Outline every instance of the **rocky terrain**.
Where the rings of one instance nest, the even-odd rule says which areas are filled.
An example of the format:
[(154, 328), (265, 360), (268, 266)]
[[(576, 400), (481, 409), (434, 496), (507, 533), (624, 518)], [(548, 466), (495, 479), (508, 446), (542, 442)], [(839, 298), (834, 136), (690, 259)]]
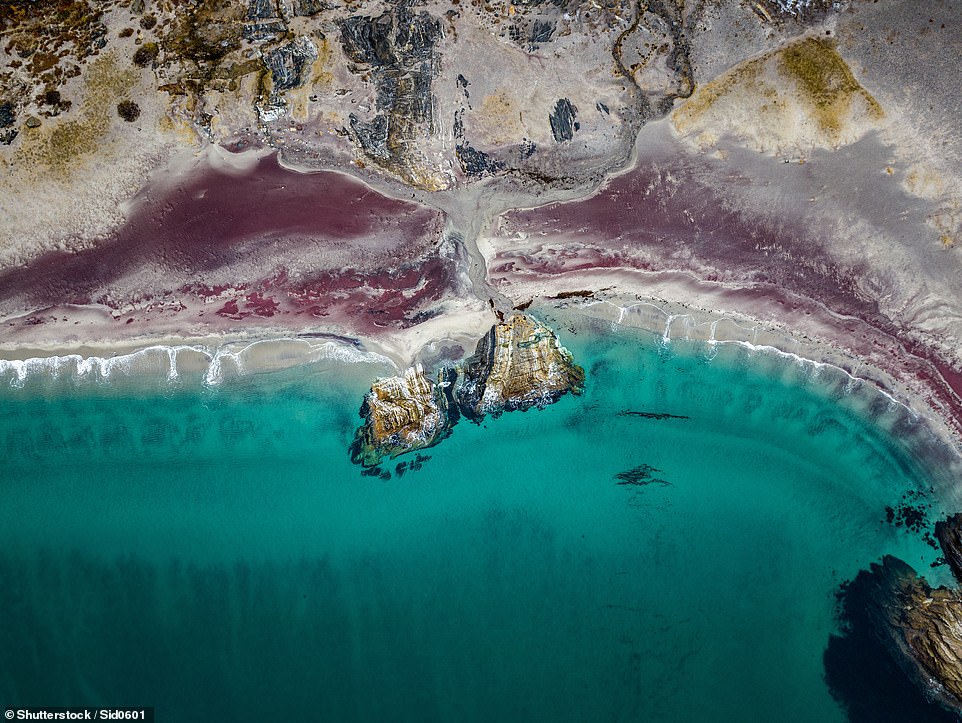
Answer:
[(493, 327), (478, 343), (475, 354), (456, 367), (445, 367), (438, 371), (437, 383), (427, 379), (420, 365), (407, 369), (401, 376), (376, 380), (359, 410), (364, 423), (357, 431), (351, 448), (352, 460), (367, 467), (374, 467), (385, 458), (432, 446), (446, 437), (462, 415), (477, 423), (487, 415), (499, 416), (502, 412), (548, 406), (566, 393), (581, 394), (584, 382), (584, 370), (573, 362), (571, 355), (547, 326), (525, 314), (516, 314)]
[[(379, 351), (406, 372), (375, 382), (362, 407), (351, 457), (370, 471), (386, 459), (437, 444), (458, 421), (543, 406), (583, 387), (584, 375), (548, 328), (519, 310), (536, 301), (607, 309), (613, 322), (632, 323), (651, 307), (650, 325), (669, 336), (690, 333), (686, 319), (713, 318), (704, 339), (734, 338), (827, 359), (936, 415), (962, 448), (962, 74), (962, 13), (954, 0), (459, 0), (349, 0), (6, 0), (0, 7), (0, 355), (14, 358), (147, 345), (162, 340), (193, 338), (333, 337), (352, 347)], [(849, 600), (887, 660), (904, 668), (919, 689), (953, 711), (962, 708), (959, 592), (930, 586), (904, 563), (890, 557), (854, 582)], [(962, 566), (958, 517), (938, 527), (946, 558), (958, 577)], [(463, 351), (497, 320), (467, 359)]]
[[(909, 564), (887, 555), (880, 564), (874, 564), (847, 585), (842, 597), (851, 636), (865, 636), (877, 642), (883, 655), (888, 656), (924, 697), (956, 715), (962, 714), (962, 588), (941, 586), (933, 589)], [(962, 584), (959, 563), (962, 552), (959, 543), (962, 538), (962, 515), (956, 515), (936, 525), (936, 534), (958, 584)]]
[(489, 299), (502, 314), (530, 300), (590, 289), (593, 303), (664, 299), (821, 340), (888, 372), (959, 430), (962, 332), (957, 241), (962, 223), (959, 60), (962, 22), (950, 3), (696, 0), (523, 2), (322, 2), (315, 0), (13, 0), (0, 6), (0, 211), (4, 220), (0, 248), (0, 346), (37, 349), (171, 336), (326, 332), (359, 339), (406, 336), (398, 364), (407, 365), (447, 318), (470, 330), (458, 343), (490, 324)]
[(478, 343), (475, 353), (462, 363), (454, 395), (462, 414), (473, 421), (479, 421), (486, 415), (499, 416), (503, 411), (524, 410), (534, 406), (542, 407), (552, 403), (568, 392), (578, 394), (583, 390), (584, 370), (573, 363), (570, 353), (560, 345), (554, 333), (543, 324), (525, 314), (514, 314), (503, 322), (495, 325)]
[(408, 369), (400, 376), (377, 380), (365, 398), (360, 412), (366, 423), (358, 430), (351, 450), (354, 461), (369, 467), (377, 465), (383, 457), (395, 457), (406, 452), (433, 446), (449, 434), (456, 418), (457, 409), (451, 402), (448, 389), (451, 382), (446, 379), (447, 370), (440, 373), (437, 384), (426, 378), (421, 364)]

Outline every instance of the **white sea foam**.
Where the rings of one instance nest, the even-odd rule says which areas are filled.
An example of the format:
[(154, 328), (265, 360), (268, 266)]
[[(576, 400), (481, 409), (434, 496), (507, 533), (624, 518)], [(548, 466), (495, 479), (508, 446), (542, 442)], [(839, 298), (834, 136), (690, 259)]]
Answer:
[[(752, 359), (754, 369), (778, 377), (794, 370), (802, 378), (786, 379), (788, 383), (804, 381), (838, 398), (841, 404), (887, 430), (910, 450), (914, 457), (924, 460), (942, 500), (962, 502), (962, 488), (958, 487), (957, 480), (962, 471), (962, 448), (944, 421), (926, 411), (927, 405), (909, 389), (904, 389), (884, 372), (845, 354), (841, 350), (805, 344), (790, 336), (759, 325), (747, 325), (739, 320), (707, 313), (678, 313), (654, 301), (642, 301), (622, 306), (609, 300), (599, 300), (584, 306), (607, 305), (617, 312), (617, 321), (605, 314), (615, 331), (619, 326), (647, 330), (654, 334), (660, 347), (670, 351), (673, 342), (697, 342), (708, 345), (707, 360), (712, 361), (721, 349), (742, 350)], [(798, 353), (774, 345), (779, 343), (800, 349)], [(825, 359), (812, 359), (806, 352), (816, 356), (824, 352)], [(759, 343), (759, 338), (770, 339), (772, 343)], [(895, 394), (904, 394), (905, 400), (898, 398)], [(724, 324), (724, 334), (719, 333)]]
[(142, 376), (166, 379), (170, 383), (179, 382), (185, 372), (199, 372), (204, 385), (216, 385), (231, 377), (327, 361), (342, 364), (364, 363), (394, 365), (389, 359), (379, 354), (359, 349), (345, 342), (330, 340), (284, 339), (271, 339), (239, 344), (228, 344), (218, 347), (198, 345), (155, 345), (132, 352), (108, 357), (73, 354), (5, 360), (0, 358), (0, 383), (6, 381), (11, 387), (20, 388), (33, 378), (60, 379), (69, 378), (103, 383), (119, 376)]
[[(658, 345), (667, 350), (671, 348), (673, 341), (700, 342), (708, 345), (706, 360), (710, 361), (716, 358), (720, 348), (742, 348), (758, 362), (766, 357), (774, 363), (769, 372), (776, 374), (787, 368), (796, 368), (810, 381), (827, 389), (834, 388), (853, 406), (868, 414), (872, 399), (884, 398), (888, 422), (904, 417), (915, 423), (925, 422), (916, 410), (884, 388), (873, 377), (863, 377), (857, 373), (864, 368), (859, 364), (853, 364), (852, 372), (829, 361), (818, 360), (768, 344), (757, 343), (760, 330), (757, 326), (747, 326), (735, 319), (724, 317), (700, 322), (692, 313), (678, 313), (667, 310), (654, 301), (644, 301), (622, 306), (606, 299), (586, 305), (607, 304), (618, 309), (618, 321), (612, 325), (646, 329), (660, 335)], [(719, 326), (724, 323), (729, 334), (720, 338), (718, 334)], [(877, 423), (888, 426), (884, 420), (876, 418)], [(786, 343), (793, 341), (786, 335)]]
[[(757, 325), (748, 326), (728, 316), (699, 322), (692, 313), (675, 313), (667, 310), (655, 302), (638, 302), (622, 306), (608, 300), (601, 300), (584, 305), (604, 304), (618, 308), (618, 318), (614, 325), (648, 329), (655, 331), (660, 328), (660, 344), (668, 348), (672, 341), (704, 342), (713, 349), (720, 345), (732, 345), (744, 348), (751, 352), (768, 354), (787, 361), (807, 371), (813, 379), (818, 379), (826, 369), (839, 372), (847, 378), (845, 393), (850, 394), (861, 386), (866, 379), (857, 375), (859, 364), (850, 371), (830, 362), (816, 360), (772, 345), (757, 343), (759, 329)], [(916, 416), (915, 411), (885, 390), (872, 386), (893, 403)], [(719, 338), (718, 329), (721, 324), (729, 325), (735, 333)], [(629, 324), (630, 316), (636, 316), (640, 324)], [(680, 324), (682, 333), (673, 333), (673, 329)], [(663, 318), (663, 323), (651, 322), (659, 316)], [(714, 358), (718, 351), (709, 352), (709, 359)], [(708, 334), (702, 332), (702, 328), (707, 328)]]

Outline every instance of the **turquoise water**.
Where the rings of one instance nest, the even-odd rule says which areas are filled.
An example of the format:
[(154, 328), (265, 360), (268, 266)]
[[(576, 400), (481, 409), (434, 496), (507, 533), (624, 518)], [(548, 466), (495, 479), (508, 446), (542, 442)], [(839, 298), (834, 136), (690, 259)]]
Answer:
[[(927, 491), (932, 523), (939, 514), (937, 471), (920, 464), (883, 427), (912, 439), (926, 437), (905, 410), (830, 370), (741, 347), (675, 342), (586, 322), (559, 334), (588, 372), (587, 392), (540, 411), (507, 414), (478, 426), (462, 422), (420, 468), (385, 480), (363, 476), (347, 455), (363, 393), (380, 366), (317, 364), (203, 385), (199, 376), (101, 381), (35, 376), (0, 392), (0, 582), (0, 705), (155, 705), (159, 720), (362, 720), (842, 721), (847, 718), (824, 682), (823, 651), (834, 628), (836, 586), (885, 553), (898, 555), (938, 583), (946, 568), (928, 569), (938, 554), (918, 535), (885, 523), (885, 509), (913, 490)], [(643, 486), (618, 485), (616, 475), (646, 464), (657, 482)], [(656, 419), (618, 413), (630, 410), (688, 417)]]

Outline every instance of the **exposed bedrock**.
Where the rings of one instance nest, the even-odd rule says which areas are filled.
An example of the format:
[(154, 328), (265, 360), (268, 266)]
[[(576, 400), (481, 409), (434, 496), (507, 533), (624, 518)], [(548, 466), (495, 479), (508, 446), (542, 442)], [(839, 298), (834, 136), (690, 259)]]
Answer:
[(436, 381), (428, 379), (420, 365), (409, 368), (402, 375), (376, 381), (362, 404), (360, 415), (365, 421), (357, 431), (351, 447), (352, 460), (366, 467), (376, 466), (385, 458), (432, 446), (448, 436), (462, 415), (478, 423), (487, 414), (498, 417), (502, 412), (548, 406), (566, 393), (581, 394), (584, 383), (584, 372), (547, 326), (527, 315), (517, 314), (496, 325), (479, 341), (475, 354), (456, 367), (441, 368)]
[(572, 355), (561, 345), (553, 332), (540, 322), (525, 314), (517, 314), (496, 325), (479, 341), (475, 353), (465, 361), (458, 379), (455, 395), (461, 412), (469, 419), (478, 421), (488, 414), (499, 416), (503, 411), (522, 410), (535, 406), (543, 407), (554, 402), (569, 391), (578, 394), (583, 390), (584, 370), (573, 363)]
[(358, 429), (351, 448), (352, 460), (365, 466), (374, 466), (385, 456), (394, 457), (403, 453), (432, 446), (449, 435), (457, 414), (456, 409), (450, 403), (446, 377), (452, 370), (442, 371), (437, 383), (427, 378), (421, 365), (415, 365), (399, 376), (377, 380), (365, 397), (360, 412), (366, 423)]
[[(199, 138), (229, 147), (274, 146), (289, 163), (314, 169), (353, 166), (363, 172), (426, 190), (461, 187), (491, 176), (509, 176), (524, 183), (570, 187), (592, 185), (628, 161), (637, 129), (646, 121), (669, 113), (673, 99), (689, 95), (695, 83), (686, 37), (702, 19), (704, 0), (613, 0), (603, 3), (568, 0), (452, 4), (435, 0), (336, 3), (313, 0), (183, 0), (174, 4), (157, 0), (79, 0), (50, 4), (18, 0), (0, 5), (0, 28), (8, 39), (0, 53), (0, 143), (15, 153), (60, 128), (72, 132), (89, 94), (84, 82), (98, 56), (110, 56), (127, 75), (117, 94), (136, 93), (157, 106), (151, 130), (178, 133), (190, 126)], [(82, 145), (92, 147), (101, 141), (89, 131)], [(36, 131), (26, 119), (42, 117), (44, 129)]]
[[(962, 589), (942, 586), (934, 589), (906, 563), (892, 556), (886, 556), (880, 564), (874, 564), (845, 587), (841, 597), (843, 614), (849, 640), (875, 640), (906, 677), (925, 697), (957, 716), (962, 714)], [(937, 524), (936, 531), (945, 556), (958, 581), (962, 580), (962, 546), (962, 513)], [(829, 683), (838, 683), (839, 666), (829, 666)], [(841, 638), (833, 638), (825, 660), (830, 664), (833, 647), (838, 651)]]
[(958, 582), (962, 583), (962, 513), (958, 513), (936, 524), (935, 533), (941, 546), (945, 558)]
[(866, 605), (866, 616), (883, 645), (908, 677), (922, 690), (926, 697), (957, 713), (962, 713), (962, 594), (957, 590), (944, 587), (932, 588), (905, 562), (887, 555), (880, 564), (873, 564), (870, 571), (862, 571), (853, 583)]

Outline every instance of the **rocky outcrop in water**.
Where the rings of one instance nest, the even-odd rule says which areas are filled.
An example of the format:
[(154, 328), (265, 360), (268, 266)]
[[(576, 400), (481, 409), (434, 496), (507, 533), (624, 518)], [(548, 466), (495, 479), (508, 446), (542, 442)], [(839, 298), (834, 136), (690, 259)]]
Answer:
[(957, 581), (962, 582), (962, 513), (958, 513), (946, 519), (937, 523), (935, 529), (935, 534), (941, 546), (946, 561), (950, 567)]
[[(962, 714), (962, 589), (944, 587), (932, 588), (908, 563), (887, 555), (881, 562), (860, 573), (841, 594), (853, 635), (872, 637), (925, 697), (956, 715)], [(962, 582), (962, 545), (962, 513), (937, 524), (936, 534), (958, 582)]]
[(420, 364), (408, 369), (400, 376), (377, 380), (365, 398), (359, 414), (367, 421), (358, 429), (351, 448), (352, 460), (365, 466), (375, 466), (384, 456), (394, 457), (407, 452), (432, 446), (447, 436), (456, 420), (457, 412), (450, 403), (445, 376), (452, 370), (442, 371), (437, 384), (426, 377)]
[(855, 583), (867, 586), (867, 616), (880, 640), (902, 669), (927, 697), (958, 713), (962, 713), (962, 594), (959, 590), (942, 587), (933, 589), (907, 563), (887, 555), (881, 565), (872, 565), (871, 571), (859, 573), (862, 580)]
[(583, 390), (584, 372), (547, 326), (525, 314), (518, 314), (494, 326), (478, 343), (476, 352), (459, 367), (441, 369), (436, 383), (428, 379), (420, 365), (408, 369), (400, 376), (377, 380), (363, 402), (359, 415), (365, 420), (357, 431), (351, 447), (352, 460), (366, 467), (376, 466), (385, 458), (432, 446), (448, 436), (462, 414), (477, 423), (487, 414), (497, 416), (506, 411), (543, 407), (556, 401), (566, 393), (580, 394)]
[(535, 319), (523, 314), (517, 314), (496, 325), (479, 341), (474, 355), (465, 362), (454, 393), (460, 410), (469, 420), (478, 421), (487, 414), (498, 415), (504, 411), (521, 410), (536, 406), (542, 407), (554, 402), (567, 392), (580, 393), (584, 382), (584, 370), (574, 364), (570, 353), (561, 346), (553, 332)]

